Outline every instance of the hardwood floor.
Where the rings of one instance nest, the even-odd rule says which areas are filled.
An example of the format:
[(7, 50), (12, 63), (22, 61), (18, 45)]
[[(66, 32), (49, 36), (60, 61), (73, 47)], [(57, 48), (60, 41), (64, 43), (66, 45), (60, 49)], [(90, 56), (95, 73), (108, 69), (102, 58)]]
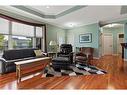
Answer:
[(124, 62), (121, 58), (122, 57), (116, 56), (105, 56), (98, 60), (93, 60), (91, 64), (96, 66), (107, 71), (108, 72), (107, 74), (99, 75), (93, 75), (77, 76), (71, 77), (67, 76), (57, 77), (52, 77), (42, 78), (40, 73), (39, 75), (38, 75), (23, 81), (21, 83), (17, 83), (15, 73), (6, 74), (1, 76), (0, 77), (0, 89), (127, 89), (127, 63)]

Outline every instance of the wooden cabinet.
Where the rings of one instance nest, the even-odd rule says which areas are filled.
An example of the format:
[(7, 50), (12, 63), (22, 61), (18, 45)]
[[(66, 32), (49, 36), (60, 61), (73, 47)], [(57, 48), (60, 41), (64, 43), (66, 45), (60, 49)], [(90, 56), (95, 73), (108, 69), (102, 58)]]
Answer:
[(122, 57), (124, 60), (124, 49), (127, 49), (127, 43), (121, 43), (122, 49)]

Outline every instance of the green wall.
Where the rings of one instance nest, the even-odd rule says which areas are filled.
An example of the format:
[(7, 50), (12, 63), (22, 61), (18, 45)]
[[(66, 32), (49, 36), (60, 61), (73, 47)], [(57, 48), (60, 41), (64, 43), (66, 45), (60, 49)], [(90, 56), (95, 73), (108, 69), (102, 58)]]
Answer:
[[(93, 47), (94, 49), (94, 57), (99, 57), (99, 26), (96, 22), (95, 24), (92, 24), (79, 27), (72, 29), (67, 30), (66, 36), (67, 34), (67, 39), (68, 40), (70, 40), (70, 38), (68, 38), (69, 37), (74, 37), (74, 42), (72, 43), (74, 48), (74, 52), (75, 50), (75, 48), (78, 47)], [(86, 33), (92, 33), (92, 42), (90, 43), (80, 43), (79, 40), (79, 35), (81, 34), (85, 34)], [(70, 41), (68, 41), (66, 41), (68, 42)]]
[(47, 40), (47, 44), (46, 42), (47, 46), (47, 51), (50, 51), (50, 47), (49, 44), (51, 40), (53, 40), (57, 42), (57, 44), (60, 44), (65, 43), (65, 37), (66, 39), (65, 34), (66, 33), (64, 29), (60, 28), (59, 27), (48, 24), (46, 24), (46, 28), (47, 32), (46, 30)]
[(101, 32), (106, 33), (112, 33), (113, 35), (113, 53), (116, 54), (117, 54), (117, 39), (118, 33), (124, 33), (124, 27), (121, 27), (117, 28), (103, 28), (103, 31)]
[[(59, 45), (63, 43), (66, 43), (70, 42), (73, 46), (74, 51), (76, 51), (76, 47), (93, 47), (94, 49), (94, 57), (99, 57), (99, 36), (100, 34), (99, 27), (98, 23), (94, 23), (94, 24), (87, 25), (79, 27), (78, 27), (71, 29), (64, 29), (48, 24), (47, 25), (47, 50), (50, 51), (50, 48), (49, 43), (51, 40), (55, 40)], [(104, 32), (109, 33), (113, 33), (113, 53), (116, 54), (117, 52), (117, 33), (119, 33), (124, 31), (125, 33), (126, 43), (127, 41), (127, 24), (126, 27), (122, 28), (110, 29), (104, 29), (104, 31), (102, 32), (106, 33)], [(79, 36), (80, 34), (84, 34), (87, 33), (92, 33), (92, 42), (90, 43), (80, 43), (79, 40)], [(125, 52), (126, 60), (127, 58), (127, 49)]]
[[(99, 37), (100, 33), (99, 31), (99, 27), (98, 23), (94, 23), (96, 24), (85, 25), (85, 26), (78, 27), (71, 29), (64, 29), (48, 24), (47, 25), (47, 50), (50, 51), (50, 48), (49, 43), (51, 40), (55, 40), (59, 45), (63, 43), (68, 43), (68, 42), (72, 44), (73, 46), (73, 50), (76, 51), (76, 47), (93, 47), (94, 49), (94, 57), (99, 57)], [(113, 53), (116, 54), (117, 52), (117, 33), (120, 33), (124, 31), (124, 28), (113, 28), (115, 29), (111, 28), (110, 29), (108, 28), (103, 28), (103, 32), (106, 33), (113, 33)], [(92, 33), (92, 42), (90, 43), (80, 43), (79, 40), (79, 36), (80, 34), (84, 34), (87, 33)]]
[[(127, 43), (127, 26), (126, 22), (127, 24), (127, 19), (124, 19), (124, 20), (113, 22), (116, 23), (124, 24), (124, 35), (125, 43)], [(126, 48), (124, 52), (125, 58), (127, 61), (127, 50)]]

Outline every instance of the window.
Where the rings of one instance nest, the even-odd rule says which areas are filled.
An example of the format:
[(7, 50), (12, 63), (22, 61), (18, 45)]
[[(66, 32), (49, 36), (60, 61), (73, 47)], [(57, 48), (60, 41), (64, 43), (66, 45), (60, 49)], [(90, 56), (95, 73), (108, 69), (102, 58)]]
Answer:
[(3, 51), (8, 49), (8, 35), (6, 35), (0, 34), (0, 56), (3, 52)]
[[(18, 22), (20, 23), (13, 21), (12, 21), (2, 18), (0, 18), (0, 56), (3, 52), (3, 50), (12, 49), (28, 48), (32, 48), (36, 46), (37, 48), (41, 49), (45, 49), (45, 40), (44, 42), (45, 38), (44, 35), (43, 37), (45, 30), (44, 31), (45, 27), (46, 26), (41, 26), (39, 25), (41, 24), (37, 24), (36, 23), (32, 25), (32, 22), (31, 25), (26, 24), (22, 24), (26, 22), (22, 21), (20, 22), (22, 23)], [(36, 24), (37, 25), (38, 25), (40, 26), (32, 26)], [(7, 17), (5, 16), (6, 18), (10, 18), (7, 16)], [(18, 19), (17, 21), (19, 21)]]
[(34, 37), (34, 26), (32, 26), (24, 24), (13, 22), (12, 23), (12, 35), (14, 35), (18, 36), (16, 35), (20, 36), (33, 37)]
[(32, 38), (28, 37), (16, 36), (12, 36), (13, 46), (13, 48), (19, 49), (20, 48), (32, 48)]
[(32, 26), (24, 24), (13, 22), (12, 23), (12, 36), (13, 44), (13, 48), (17, 48), (15, 49), (20, 48), (32, 48), (33, 47), (33, 43), (34, 31), (34, 26)]
[(3, 51), (8, 49), (8, 35), (5, 34), (9, 34), (9, 21), (5, 19), (1, 18), (0, 19), (0, 55), (2, 55)]
[(42, 38), (36, 38), (36, 48), (41, 49), (42, 49)]
[(41, 37), (42, 39), (43, 32), (42, 27), (36, 27), (36, 37)]
[(44, 27), (36, 27), (36, 47), (40, 49), (42, 49), (43, 41), (42, 43), (44, 31)]
[(119, 38), (124, 38), (124, 34), (119, 34)]
[(9, 34), (9, 21), (5, 19), (1, 18), (0, 19), (0, 34)]

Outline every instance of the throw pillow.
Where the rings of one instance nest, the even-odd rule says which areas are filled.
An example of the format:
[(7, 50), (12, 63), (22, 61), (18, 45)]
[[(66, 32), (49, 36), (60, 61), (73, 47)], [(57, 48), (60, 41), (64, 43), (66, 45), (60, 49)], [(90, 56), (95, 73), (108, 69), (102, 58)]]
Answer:
[(34, 50), (34, 52), (36, 56), (36, 57), (43, 56), (43, 54), (41, 50)]

